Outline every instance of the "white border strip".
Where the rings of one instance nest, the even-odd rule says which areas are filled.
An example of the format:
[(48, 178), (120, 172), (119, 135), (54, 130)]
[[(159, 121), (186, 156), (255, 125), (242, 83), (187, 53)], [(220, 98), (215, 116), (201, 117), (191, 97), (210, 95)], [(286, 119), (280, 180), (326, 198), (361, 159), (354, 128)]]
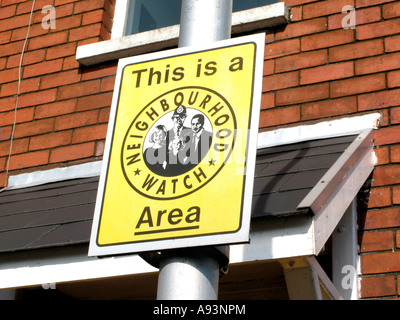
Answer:
[(376, 129), (379, 125), (381, 117), (381, 113), (373, 113), (360, 116), (351, 117), (322, 122), (316, 124), (299, 126), (288, 128), (277, 129), (272, 131), (260, 132), (258, 136), (258, 143), (257, 148), (260, 149), (275, 146), (314, 140), (348, 135), (357, 134), (366, 129)]
[(102, 161), (95, 161), (97, 162), (92, 162), (76, 165), (61, 168), (57, 168), (48, 170), (38, 171), (12, 176), (10, 176), (7, 190), (8, 189), (15, 189), (29, 187), (54, 182), (72, 179), (93, 177), (100, 175), (101, 169)]

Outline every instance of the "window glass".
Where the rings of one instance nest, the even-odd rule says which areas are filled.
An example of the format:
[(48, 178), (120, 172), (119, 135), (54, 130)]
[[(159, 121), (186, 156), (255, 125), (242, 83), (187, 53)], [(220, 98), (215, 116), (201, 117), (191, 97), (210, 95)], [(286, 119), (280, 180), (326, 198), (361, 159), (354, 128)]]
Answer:
[[(180, 16), (181, 0), (131, 0), (130, 9), (130, 17), (127, 30), (129, 34), (137, 33), (174, 25), (179, 24)], [(248, 9), (262, 6), (278, 2), (277, 0), (233, 0), (233, 12), (235, 12)]]

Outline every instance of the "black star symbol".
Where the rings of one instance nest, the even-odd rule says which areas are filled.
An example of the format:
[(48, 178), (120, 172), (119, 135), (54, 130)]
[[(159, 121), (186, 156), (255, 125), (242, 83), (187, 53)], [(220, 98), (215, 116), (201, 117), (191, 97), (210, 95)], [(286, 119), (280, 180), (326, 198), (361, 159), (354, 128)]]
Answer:
[(136, 177), (136, 175), (140, 175), (141, 170), (140, 169), (136, 169), (134, 172)]
[(211, 165), (215, 165), (215, 160), (213, 159), (212, 158), (209, 162), (210, 167)]

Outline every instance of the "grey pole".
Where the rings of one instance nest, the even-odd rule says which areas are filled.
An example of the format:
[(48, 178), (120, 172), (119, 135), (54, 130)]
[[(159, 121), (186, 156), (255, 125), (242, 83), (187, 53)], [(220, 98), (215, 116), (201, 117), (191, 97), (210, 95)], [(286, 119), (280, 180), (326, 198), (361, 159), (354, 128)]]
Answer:
[[(179, 250), (175, 250), (161, 253), (157, 298), (159, 300), (216, 300), (218, 297), (219, 275), (219, 268), (227, 263), (229, 252), (229, 247), (203, 247)], [(232, 0), (182, 0), (179, 43), (179, 47), (191, 46), (210, 43), (216, 41), (230, 38), (231, 32)]]

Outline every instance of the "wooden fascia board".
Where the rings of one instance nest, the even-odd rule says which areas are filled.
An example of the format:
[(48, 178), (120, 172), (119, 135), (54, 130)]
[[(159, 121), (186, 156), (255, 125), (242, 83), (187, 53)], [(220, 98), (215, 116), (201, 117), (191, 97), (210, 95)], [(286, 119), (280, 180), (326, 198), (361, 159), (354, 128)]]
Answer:
[[(373, 141), (374, 133), (373, 129), (367, 129), (362, 131), (332, 166), (318, 182), (297, 207), (298, 210), (302, 210), (310, 208), (315, 215), (326, 205), (326, 203), (342, 181), (346, 177), (365, 152), (373, 147)], [(361, 182), (364, 183), (365, 179)]]
[(319, 210), (315, 212), (315, 216), (313, 220), (314, 234), (314, 248), (316, 256), (319, 253), (332, 233), (361, 188), (373, 170), (375, 162), (375, 155), (373, 149), (373, 145), (370, 145), (358, 159), (358, 160), (348, 171), (336, 188), (332, 193), (330, 198), (326, 202)]

